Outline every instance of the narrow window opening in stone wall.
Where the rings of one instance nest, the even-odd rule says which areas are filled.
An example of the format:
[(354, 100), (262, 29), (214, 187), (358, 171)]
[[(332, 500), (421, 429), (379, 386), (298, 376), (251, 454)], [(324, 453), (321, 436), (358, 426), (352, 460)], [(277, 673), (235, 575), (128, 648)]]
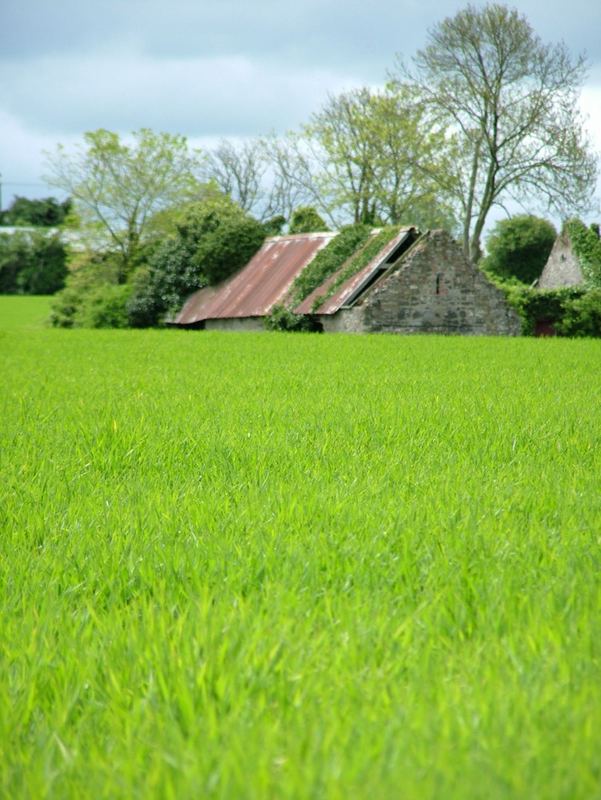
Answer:
[(439, 272), (436, 276), (436, 295), (440, 295), (441, 293), (442, 281), (443, 275)]

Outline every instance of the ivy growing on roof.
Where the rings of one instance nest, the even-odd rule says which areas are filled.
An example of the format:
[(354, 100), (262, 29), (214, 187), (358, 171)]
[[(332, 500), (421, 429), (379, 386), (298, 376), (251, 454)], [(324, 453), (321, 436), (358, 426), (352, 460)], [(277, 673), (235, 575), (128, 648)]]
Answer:
[(387, 226), (382, 229), (358, 250), (354, 254), (329, 288), (326, 294), (316, 299), (312, 307), (314, 312), (337, 292), (340, 287), (350, 278), (356, 274), (369, 264), (388, 243), (398, 234), (400, 230), (398, 226)]
[(337, 271), (368, 239), (371, 231), (371, 226), (363, 224), (353, 224), (342, 228), (338, 234), (322, 249), (295, 280), (292, 285), (289, 307), (293, 309), (297, 306), (329, 277)]

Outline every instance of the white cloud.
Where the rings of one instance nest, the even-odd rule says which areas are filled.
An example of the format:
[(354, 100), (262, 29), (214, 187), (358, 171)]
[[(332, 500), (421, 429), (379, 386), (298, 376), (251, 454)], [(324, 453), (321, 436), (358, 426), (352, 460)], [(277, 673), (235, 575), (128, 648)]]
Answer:
[[(13, 195), (36, 197), (46, 196), (56, 192), (43, 182), (43, 151), (53, 150), (57, 139), (51, 134), (37, 132), (26, 125), (15, 116), (0, 109), (0, 130), (2, 134), (0, 138), (0, 170), (2, 174), (2, 204), (5, 209), (10, 203)], [(61, 137), (66, 146), (73, 145), (80, 137), (67, 135)]]
[(182, 133), (192, 136), (211, 135), (253, 135), (296, 126), (323, 102), (328, 91), (336, 91), (359, 82), (351, 77), (316, 68), (295, 70), (284, 67), (277, 70), (243, 56), (155, 60), (129, 51), (91, 53), (83, 58), (48, 57), (26, 62), (5, 62), (0, 90), (0, 104), (30, 128), (54, 132), (59, 135), (104, 127), (123, 132), (145, 127)]

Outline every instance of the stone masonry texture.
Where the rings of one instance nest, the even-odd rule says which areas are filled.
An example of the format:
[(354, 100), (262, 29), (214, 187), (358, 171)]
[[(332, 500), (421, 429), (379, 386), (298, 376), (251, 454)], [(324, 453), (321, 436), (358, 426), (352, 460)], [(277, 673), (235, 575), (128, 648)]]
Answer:
[(440, 230), (425, 235), (404, 257), (399, 267), (376, 283), (353, 308), (340, 310), (333, 319), (320, 318), (325, 330), (394, 333), (429, 333), (483, 335), (520, 335), (521, 323), (518, 315), (508, 304), (502, 291), (489, 282), (485, 275), (464, 256), (460, 247), (447, 232)]
[(577, 286), (583, 284), (584, 278), (579, 262), (574, 252), (568, 235), (564, 233), (557, 238), (538, 282), (538, 289), (554, 289), (569, 286)]

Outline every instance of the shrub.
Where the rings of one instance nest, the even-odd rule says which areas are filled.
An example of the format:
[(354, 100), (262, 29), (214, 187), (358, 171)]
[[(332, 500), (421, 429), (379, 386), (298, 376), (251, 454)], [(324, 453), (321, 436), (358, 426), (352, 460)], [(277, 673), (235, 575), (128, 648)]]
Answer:
[(293, 212), (290, 220), (289, 233), (292, 234), (329, 231), (329, 229), (323, 219), (313, 207), (309, 206), (300, 207)]
[(544, 219), (529, 215), (519, 215), (508, 219), (498, 221), (486, 240), (488, 255), (482, 260), (481, 265), (484, 270), (504, 279), (516, 278), (523, 283), (530, 284), (540, 275), (551, 251), (556, 235), (555, 229), (551, 223)]
[(41, 199), (30, 199), (20, 196), (15, 196), (9, 208), (0, 213), (0, 225), (27, 225), (47, 227), (62, 225), (70, 211), (72, 204), (70, 199), (60, 202), (53, 197), (48, 197)]
[(124, 284), (103, 284), (98, 286), (92, 291), (86, 294), (84, 302), (80, 305), (74, 316), (74, 327), (97, 328), (126, 328), (129, 324), (127, 308), (127, 302), (131, 293), (131, 286)]
[(575, 337), (594, 337), (601, 336), (601, 289), (587, 290), (582, 287), (566, 287), (554, 290), (539, 291), (525, 287), (506, 289), (508, 300), (522, 318), (522, 331), (524, 335), (534, 335), (537, 323), (544, 321), (550, 323), (558, 336)]
[(565, 304), (563, 317), (557, 322), (555, 329), (558, 335), (572, 337), (601, 337), (601, 289), (592, 289), (579, 297), (575, 297)]
[(50, 322), (54, 327), (65, 327), (69, 328), (79, 326), (83, 307), (85, 306), (88, 296), (93, 295), (99, 287), (118, 284), (120, 265), (115, 257), (110, 254), (99, 254), (82, 253), (74, 255), (70, 263), (70, 271), (66, 281), (65, 288), (54, 296), (51, 307)]
[(260, 247), (265, 237), (265, 231), (262, 225), (247, 214), (229, 198), (218, 197), (189, 205), (176, 223), (176, 233), (164, 241), (152, 255), (145, 271), (138, 270), (132, 280), (132, 293), (128, 303), (129, 323), (137, 327), (156, 325), (179, 308), (189, 294), (206, 285), (219, 282), (243, 266)]
[(274, 307), (269, 315), (265, 318), (264, 323), (265, 327), (269, 330), (277, 331), (300, 332), (314, 332), (321, 331), (321, 325), (307, 316), (295, 314), (284, 306), (279, 305)]
[(278, 215), (262, 223), (265, 234), (268, 237), (281, 235), (284, 227), (286, 224), (286, 219), (283, 215)]

